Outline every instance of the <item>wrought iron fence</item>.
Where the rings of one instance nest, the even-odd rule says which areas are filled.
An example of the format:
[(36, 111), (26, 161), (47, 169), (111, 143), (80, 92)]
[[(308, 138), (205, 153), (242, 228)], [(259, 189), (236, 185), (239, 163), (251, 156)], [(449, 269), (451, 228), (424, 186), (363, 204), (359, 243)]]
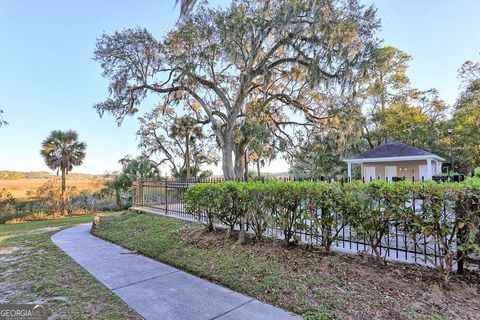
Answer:
[(186, 216), (190, 216), (185, 211), (184, 204), (182, 200), (183, 195), (189, 186), (198, 183), (215, 183), (224, 181), (224, 178), (210, 178), (206, 179), (196, 179), (179, 181), (166, 179), (153, 180), (135, 181), (133, 184), (132, 192), (133, 200), (132, 198), (133, 207), (143, 207), (157, 209), (166, 214), (181, 214)]
[[(204, 222), (209, 221), (205, 214), (196, 215), (186, 212), (183, 200), (183, 195), (189, 186), (198, 183), (216, 183), (224, 181), (223, 177), (207, 179), (182, 181), (164, 179), (156, 180), (136, 181), (133, 185), (133, 210), (148, 212), (157, 214), (173, 216), (184, 220)], [(389, 226), (389, 230), (379, 247), (380, 252), (386, 259), (437, 267), (439, 261), (440, 249), (430, 236), (422, 234), (418, 234), (412, 237), (407, 229), (409, 224), (405, 221), (392, 221)], [(341, 214), (335, 216), (337, 228), (331, 232), (336, 235), (335, 241), (332, 245), (333, 250), (348, 252), (362, 252), (373, 253), (371, 247), (366, 239), (365, 235), (355, 233), (344, 220)], [(301, 242), (311, 244), (322, 244), (321, 230), (314, 230), (312, 221), (304, 217), (303, 222), (307, 227), (300, 231), (295, 229), (295, 236)], [(265, 235), (283, 240), (283, 230), (275, 224), (266, 229)], [(419, 212), (422, 199), (411, 199), (409, 206), (415, 212)], [(330, 181), (333, 179), (320, 178), (318, 179), (303, 179), (310, 181)], [(292, 181), (291, 177), (280, 177), (280, 181)], [(444, 214), (454, 217), (453, 213), (444, 208)], [(246, 226), (247, 232), (252, 232), (247, 221)], [(339, 182), (348, 182), (346, 179)]]

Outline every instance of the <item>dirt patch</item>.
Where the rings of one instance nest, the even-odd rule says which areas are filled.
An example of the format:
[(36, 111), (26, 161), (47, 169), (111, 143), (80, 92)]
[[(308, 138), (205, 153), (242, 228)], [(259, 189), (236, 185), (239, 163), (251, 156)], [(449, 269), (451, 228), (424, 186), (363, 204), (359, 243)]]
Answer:
[[(0, 249), (0, 263), (7, 263), (16, 262), (14, 261), (22, 260), (23, 258), (32, 254), (32, 248), (27, 246), (19, 245), (20, 246), (15, 246), (5, 247)], [(4, 271), (8, 273), (9, 270)]]
[(8, 255), (13, 253), (22, 249), (22, 247), (20, 246), (12, 246), (10, 247), (0, 248), (0, 256), (4, 255)]
[[(315, 310), (334, 309), (336, 317), (343, 319), (425, 319), (429, 318), (478, 319), (480, 314), (480, 274), (473, 272), (453, 276), (449, 287), (444, 287), (434, 270), (423, 267), (394, 263), (381, 264), (370, 256), (333, 253), (326, 253), (319, 248), (304, 246), (285, 248), (282, 242), (270, 239), (266, 239), (257, 244), (250, 236), (244, 245), (238, 245), (236, 241), (237, 233), (229, 240), (224, 232), (218, 231), (206, 233), (201, 226), (187, 224), (181, 231), (181, 241), (198, 248), (216, 250), (233, 250), (239, 255), (244, 254), (272, 261), (280, 264), (281, 279), (288, 285), (271, 291), (260, 292), (256, 297), (265, 301), (271, 301), (273, 293), (277, 298), (277, 304), (282, 306), (307, 304)], [(246, 272), (241, 275), (240, 281), (259, 281)]]
[[(0, 287), (0, 303), (7, 303), (10, 301), (9, 298), (18, 294), (22, 291), (15, 286), (7, 282), (4, 282)], [(13, 273), (7, 273), (9, 274), (4, 274), (4, 277), (8, 277)]]
[(40, 299), (35, 301), (34, 303), (37, 304), (43, 304), (51, 302), (57, 302), (62, 303), (68, 305), (70, 305), (70, 302), (68, 298), (63, 296), (54, 296), (56, 297), (52, 297)]
[(29, 231), (28, 234), (34, 234), (50, 232), (56, 231), (62, 229), (62, 226), (57, 226), (53, 227), (49, 227), (39, 228)]

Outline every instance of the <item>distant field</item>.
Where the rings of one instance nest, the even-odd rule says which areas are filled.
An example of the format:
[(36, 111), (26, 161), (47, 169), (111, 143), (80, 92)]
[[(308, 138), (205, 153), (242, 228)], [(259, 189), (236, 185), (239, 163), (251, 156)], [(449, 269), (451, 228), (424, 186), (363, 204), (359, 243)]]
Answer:
[[(4, 188), (12, 194), (16, 199), (26, 200), (28, 199), (27, 192), (30, 191), (35, 191), (39, 187), (48, 181), (50, 179), (0, 179), (0, 189)], [(89, 190), (96, 191), (102, 189), (105, 184), (106, 179), (97, 178), (87, 179), (77, 179), (67, 178), (67, 185), (76, 186), (80, 190)]]

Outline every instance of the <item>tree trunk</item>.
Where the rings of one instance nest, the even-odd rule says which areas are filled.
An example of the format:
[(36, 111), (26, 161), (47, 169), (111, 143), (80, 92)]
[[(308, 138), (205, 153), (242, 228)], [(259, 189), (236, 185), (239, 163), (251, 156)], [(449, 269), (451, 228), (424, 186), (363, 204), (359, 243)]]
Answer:
[(225, 179), (231, 179), (235, 178), (235, 174), (233, 166), (233, 146), (232, 139), (231, 137), (226, 139), (225, 143), (221, 146), (222, 148), (222, 166), (223, 174)]
[(257, 174), (258, 178), (261, 178), (260, 165), (260, 159), (257, 159), (256, 163), (257, 169)]
[(67, 203), (66, 184), (66, 171), (63, 167), (61, 175), (62, 174), (61, 178), (62, 180), (61, 190), (62, 202), (62, 214), (66, 216), (68, 213), (66, 205)]
[(245, 155), (244, 148), (243, 148), (239, 145), (240, 146), (236, 146), (235, 157), (235, 167), (234, 169), (236, 178), (243, 178), (245, 173)]
[(191, 175), (190, 170), (190, 158), (189, 141), (189, 137), (187, 134), (186, 141), (186, 152), (185, 157), (186, 175), (186, 179), (189, 180)]
[(235, 145), (234, 151), (235, 157), (235, 169), (234, 167), (236, 178), (240, 178), (240, 179), (245, 177), (246, 153), (248, 143), (245, 140)]
[(123, 209), (122, 208), (122, 204), (120, 196), (120, 191), (119, 189), (115, 189), (116, 203), (118, 211), (119, 210)]
[(238, 245), (241, 245), (245, 243), (246, 233), (243, 222), (242, 224), (241, 222), (240, 226), (240, 230), (239, 235), (237, 242)]

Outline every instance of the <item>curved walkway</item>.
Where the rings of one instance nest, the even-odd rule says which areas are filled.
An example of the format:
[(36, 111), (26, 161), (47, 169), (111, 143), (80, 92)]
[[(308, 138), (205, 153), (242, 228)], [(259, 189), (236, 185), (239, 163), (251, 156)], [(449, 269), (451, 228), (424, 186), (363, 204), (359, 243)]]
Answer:
[(165, 264), (153, 260), (96, 237), (90, 234), (91, 223), (63, 230), (52, 236), (52, 241), (85, 269), (122, 299), (133, 309), (146, 319), (177, 320), (214, 320), (241, 320), (245, 319), (272, 320), (292, 320), (301, 318), (285, 311), (194, 276)]

